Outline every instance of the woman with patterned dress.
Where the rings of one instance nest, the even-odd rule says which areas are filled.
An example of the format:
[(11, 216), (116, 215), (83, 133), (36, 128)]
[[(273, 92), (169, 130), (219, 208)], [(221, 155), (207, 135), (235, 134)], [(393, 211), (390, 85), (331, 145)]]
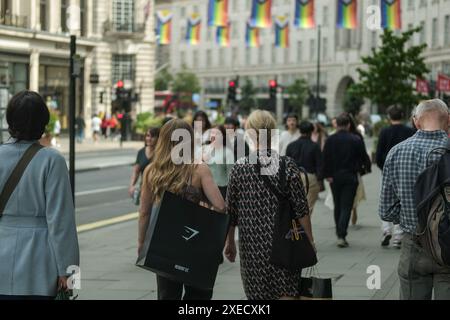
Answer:
[[(231, 216), (232, 222), (225, 248), (225, 255), (229, 261), (234, 262), (236, 256), (235, 233), (235, 227), (239, 227), (239, 249), (241, 264), (241, 273), (245, 294), (249, 300), (271, 300), (295, 298), (299, 296), (298, 286), (301, 275), (269, 264), (269, 259), (271, 254), (272, 238), (276, 216), (278, 212), (279, 202), (274, 192), (265, 184), (260, 175), (255, 169), (255, 160), (257, 156), (262, 168), (261, 173), (268, 175), (272, 186), (280, 191), (279, 155), (269, 147), (265, 147), (258, 143), (258, 152), (254, 152), (249, 156), (238, 161), (231, 171), (227, 196), (227, 211)], [(289, 194), (289, 200), (309, 238), (313, 242), (307, 199), (302, 183), (300, 171), (292, 159), (285, 157), (281, 157), (281, 161), (286, 161), (286, 177)], [(246, 127), (252, 139), (260, 142), (259, 129), (273, 130), (276, 126), (275, 120), (268, 111), (255, 111), (248, 119)], [(252, 138), (251, 129), (254, 133)]]

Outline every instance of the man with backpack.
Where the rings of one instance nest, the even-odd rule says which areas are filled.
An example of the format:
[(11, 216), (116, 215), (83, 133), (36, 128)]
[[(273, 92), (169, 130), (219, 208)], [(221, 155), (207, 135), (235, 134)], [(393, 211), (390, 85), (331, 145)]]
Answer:
[[(447, 129), (450, 122), (450, 116), (448, 107), (443, 101), (437, 99), (421, 102), (415, 110), (413, 119), (418, 131), (414, 136), (394, 147), (388, 154), (384, 167), (379, 213), (382, 220), (399, 224), (404, 233), (401, 256), (398, 269), (400, 281), (400, 300), (431, 300), (434, 291), (434, 299), (450, 299), (450, 265), (439, 264), (427, 247), (423, 245), (418, 234), (424, 228), (422, 222), (419, 229), (419, 221), (417, 206), (416, 182), (419, 177), (433, 161), (440, 160), (439, 153), (434, 154), (436, 149), (446, 150), (448, 144)], [(448, 211), (448, 194), (447, 197), (447, 206), (443, 209)]]

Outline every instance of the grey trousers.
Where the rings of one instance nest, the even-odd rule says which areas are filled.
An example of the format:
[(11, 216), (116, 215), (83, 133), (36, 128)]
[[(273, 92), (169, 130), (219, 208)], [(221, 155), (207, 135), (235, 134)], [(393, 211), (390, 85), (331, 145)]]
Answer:
[(400, 282), (400, 300), (431, 300), (433, 295), (433, 288), (435, 300), (450, 300), (450, 268), (441, 267), (419, 246), (415, 243), (411, 234), (405, 234), (402, 244), (402, 248), (398, 271)]

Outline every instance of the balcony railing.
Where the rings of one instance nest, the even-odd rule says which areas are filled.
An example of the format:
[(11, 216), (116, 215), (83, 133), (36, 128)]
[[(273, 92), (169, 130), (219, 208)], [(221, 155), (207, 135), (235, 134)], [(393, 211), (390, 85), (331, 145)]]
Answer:
[(28, 28), (28, 17), (26, 16), (13, 15), (8, 13), (4, 14), (0, 14), (0, 25), (4, 25), (9, 26), (21, 28)]
[(133, 21), (122, 23), (118, 23), (109, 21), (105, 21), (104, 26), (104, 32), (107, 33), (126, 33), (124, 34), (136, 33), (143, 34), (145, 31), (145, 24), (141, 23), (134, 23)]

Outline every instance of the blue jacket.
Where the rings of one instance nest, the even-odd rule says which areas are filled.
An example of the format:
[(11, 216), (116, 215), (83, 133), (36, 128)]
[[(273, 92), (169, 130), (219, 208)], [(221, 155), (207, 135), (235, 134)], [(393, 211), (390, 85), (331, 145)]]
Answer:
[[(24, 295), (55, 296), (57, 287), (57, 277), (67, 275), (67, 268), (74, 265), (79, 267), (79, 250), (75, 219), (75, 215), (67, 166), (65, 160), (59, 152), (45, 147), (39, 151), (30, 163), (7, 204), (0, 222), (0, 295)], [(9, 176), (19, 160), (27, 149), (33, 142), (14, 142), (0, 145), (0, 191), (2, 191)]]

